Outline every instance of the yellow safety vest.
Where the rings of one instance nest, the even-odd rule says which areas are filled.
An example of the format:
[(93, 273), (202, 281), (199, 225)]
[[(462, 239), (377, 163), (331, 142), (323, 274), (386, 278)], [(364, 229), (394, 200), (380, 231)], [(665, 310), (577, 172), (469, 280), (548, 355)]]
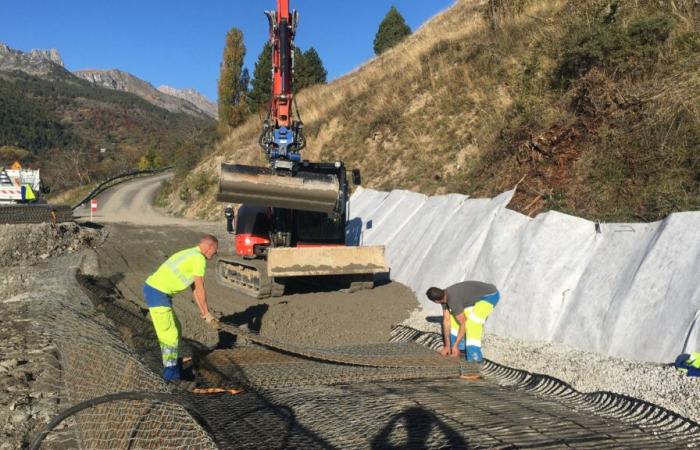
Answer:
[(199, 276), (203, 277), (206, 269), (206, 259), (198, 247), (192, 247), (176, 253), (166, 260), (146, 281), (148, 285), (170, 296), (174, 295), (188, 288), (194, 281), (194, 276)]
[(25, 187), (25, 191), (24, 200), (29, 201), (31, 201), (36, 200), (36, 196), (31, 187), (28, 183), (23, 186)]

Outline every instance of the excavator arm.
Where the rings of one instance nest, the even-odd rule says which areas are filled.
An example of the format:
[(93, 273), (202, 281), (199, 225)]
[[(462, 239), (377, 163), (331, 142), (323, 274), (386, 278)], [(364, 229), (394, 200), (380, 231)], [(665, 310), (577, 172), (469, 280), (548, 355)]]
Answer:
[(270, 107), (267, 118), (264, 122), (259, 142), (269, 162), (269, 169), (235, 164), (222, 164), (218, 201), (249, 204), (272, 207), (340, 214), (344, 212), (345, 188), (338, 176), (330, 174), (318, 174), (308, 170), (309, 164), (302, 159), (301, 152), (306, 143), (303, 133), (303, 123), (294, 114), (294, 42), (299, 16), (295, 10), (290, 10), (289, 0), (277, 0), (277, 10), (264, 12), (268, 18), (270, 42), (272, 46), (272, 87)]
[[(303, 160), (300, 153), (304, 146), (303, 125), (296, 112), (294, 101), (294, 41), (299, 15), (289, 7), (290, 0), (277, 0), (277, 10), (267, 12), (272, 50), (272, 90), (267, 119), (263, 123), (259, 143), (269, 162), (269, 167), (256, 167), (237, 164), (222, 164), (218, 201), (244, 204), (237, 213), (238, 224), (235, 230), (236, 255), (217, 261), (217, 275), (220, 283), (257, 298), (284, 295), (284, 284), (298, 277), (324, 277), (323, 286), (339, 282), (350, 290), (372, 288), (375, 274), (387, 272), (383, 246), (346, 246), (345, 232), (348, 210), (348, 185), (346, 169), (342, 162), (312, 162)], [(228, 230), (233, 231), (233, 208), (227, 210)]]

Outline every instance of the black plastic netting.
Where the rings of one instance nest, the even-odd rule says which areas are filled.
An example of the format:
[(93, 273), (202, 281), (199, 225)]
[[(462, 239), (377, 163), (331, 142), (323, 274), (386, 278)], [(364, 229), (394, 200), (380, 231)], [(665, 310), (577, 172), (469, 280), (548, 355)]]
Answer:
[[(198, 387), (245, 387), (244, 394), (201, 395), (164, 385), (159, 377), (159, 359), (152, 328), (143, 310), (123, 298), (108, 280), (79, 276), (84, 291), (75, 282), (51, 285), (51, 276), (41, 290), (33, 292), (30, 307), (37, 335), (50, 343), (45, 378), (57, 391), (63, 409), (119, 392), (147, 392), (86, 407), (68, 416), (44, 436), (42, 448), (406, 448), (683, 448), (700, 443), (696, 424), (648, 404), (597, 394), (580, 394), (558, 381), (516, 371), (487, 362), (481, 369), (483, 379), (460, 380), (459, 373), (476, 373), (480, 369), (455, 362), (445, 363), (429, 349), (440, 346), (439, 336), (398, 326), (392, 334), (396, 343), (319, 349), (290, 346), (241, 331), (242, 340), (230, 348), (210, 349), (188, 341), (188, 354), (193, 354), (195, 380)], [(230, 327), (221, 333), (238, 332)], [(62, 278), (73, 276), (68, 269)]]

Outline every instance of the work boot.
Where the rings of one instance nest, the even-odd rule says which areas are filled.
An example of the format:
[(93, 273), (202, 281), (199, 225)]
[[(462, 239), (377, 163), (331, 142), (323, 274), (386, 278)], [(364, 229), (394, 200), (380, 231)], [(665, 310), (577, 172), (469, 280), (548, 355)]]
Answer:
[(171, 381), (179, 380), (181, 379), (180, 368), (177, 366), (173, 366), (169, 367), (164, 367), (163, 372), (163, 378), (166, 382)]
[(481, 350), (481, 348), (476, 346), (467, 346), (466, 350), (466, 354), (465, 356), (467, 361), (470, 362), (483, 362), (483, 356)]

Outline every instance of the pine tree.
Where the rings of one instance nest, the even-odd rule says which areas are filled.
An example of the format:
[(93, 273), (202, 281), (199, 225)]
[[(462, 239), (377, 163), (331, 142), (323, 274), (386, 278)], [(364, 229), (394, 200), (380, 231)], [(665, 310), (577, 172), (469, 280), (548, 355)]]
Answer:
[(300, 56), (297, 66), (295, 81), (295, 86), (297, 91), (316, 84), (326, 83), (327, 79), (327, 72), (317, 51), (312, 47), (305, 52), (299, 52)]
[(270, 42), (266, 42), (259, 56), (254, 68), (253, 77), (251, 84), (252, 88), (249, 95), (251, 108), (253, 111), (257, 111), (269, 104), (271, 99), (272, 85), (272, 47)]
[(246, 52), (243, 40), (243, 34), (239, 29), (233, 28), (226, 34), (226, 44), (224, 49), (223, 60), (221, 65), (219, 82), (218, 87), (218, 100), (219, 122), (220, 129), (223, 133), (229, 128), (235, 127), (241, 124), (245, 118), (247, 111), (247, 106), (245, 102), (241, 102), (242, 97), (240, 94), (242, 69), (244, 57)]
[(305, 70), (304, 55), (299, 47), (294, 47), (294, 91), (297, 92), (305, 87), (306, 87), (305, 76)]
[(393, 5), (380, 24), (379, 28), (374, 40), (374, 51), (377, 56), (392, 47), (411, 34), (410, 28), (406, 23), (403, 17)]

